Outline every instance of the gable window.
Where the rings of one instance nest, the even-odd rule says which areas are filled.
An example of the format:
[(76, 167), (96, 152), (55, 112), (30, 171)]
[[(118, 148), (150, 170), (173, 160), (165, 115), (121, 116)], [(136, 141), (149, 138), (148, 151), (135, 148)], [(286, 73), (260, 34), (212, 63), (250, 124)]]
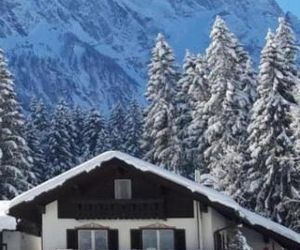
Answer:
[(115, 199), (131, 199), (132, 197), (132, 193), (131, 180), (129, 179), (116, 179), (114, 183), (115, 193)]
[(78, 246), (79, 250), (107, 250), (108, 248), (108, 231), (106, 230), (88, 230), (84, 229), (82, 230), (78, 230)]
[(174, 248), (174, 230), (170, 229), (147, 229), (142, 231), (142, 235), (143, 247), (144, 250), (173, 250)]

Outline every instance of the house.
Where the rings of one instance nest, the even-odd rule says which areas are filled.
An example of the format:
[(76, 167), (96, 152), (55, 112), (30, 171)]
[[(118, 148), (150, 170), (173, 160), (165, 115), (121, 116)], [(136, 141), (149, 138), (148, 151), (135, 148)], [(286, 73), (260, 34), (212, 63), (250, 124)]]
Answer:
[(31, 224), (32, 231), (38, 232), (42, 237), (42, 250), (74, 249), (85, 250), (109, 249), (114, 250), (144, 249), (209, 250), (225, 250), (234, 228), (239, 226), (254, 250), (278, 250), (282, 247), (292, 250), (300, 249), (300, 235), (287, 228), (249, 211), (241, 207), (229, 197), (199, 184), (141, 160), (120, 152), (109, 151), (94, 158), (30, 190), (13, 199), (9, 205), (9, 214), (25, 225)]
[(15, 218), (10, 216), (5, 213), (9, 208), (9, 201), (0, 201), (0, 250), (38, 250), (42, 248), (40, 248), (41, 242), (40, 237), (39, 237), (28, 232), (22, 230), (21, 228), (17, 227), (17, 222)]

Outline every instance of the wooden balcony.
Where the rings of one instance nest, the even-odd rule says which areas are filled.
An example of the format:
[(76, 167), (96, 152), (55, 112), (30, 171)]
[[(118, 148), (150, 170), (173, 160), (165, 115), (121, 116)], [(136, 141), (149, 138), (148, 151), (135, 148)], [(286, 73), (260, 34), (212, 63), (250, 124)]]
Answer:
[(153, 199), (141, 200), (133, 199), (131, 200), (86, 200), (82, 201), (74, 202), (73, 207), (76, 219), (165, 219), (164, 199)]

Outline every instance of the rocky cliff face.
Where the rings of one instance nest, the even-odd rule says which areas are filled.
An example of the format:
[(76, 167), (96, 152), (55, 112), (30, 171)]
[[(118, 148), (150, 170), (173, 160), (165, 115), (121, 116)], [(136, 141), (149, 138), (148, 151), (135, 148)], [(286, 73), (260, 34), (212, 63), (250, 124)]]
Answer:
[[(76, 104), (106, 108), (118, 101), (125, 103), (132, 95), (141, 99), (146, 80), (147, 65), (153, 40), (158, 32), (164, 32), (175, 51), (179, 63), (182, 58), (187, 47), (194, 53), (202, 52), (208, 44), (210, 27), (216, 15), (220, 15), (224, 17), (233, 31), (237, 34), (250, 53), (257, 59), (268, 27), (276, 27), (278, 17), (284, 14), (274, 0), (100, 0), (1, 0), (0, 5), (0, 45), (7, 53), (11, 69), (15, 73), (17, 89), (22, 102), (26, 108), (31, 97), (36, 96), (43, 99), (50, 107), (62, 98)], [(292, 17), (293, 23), (299, 35), (300, 25), (297, 19)]]

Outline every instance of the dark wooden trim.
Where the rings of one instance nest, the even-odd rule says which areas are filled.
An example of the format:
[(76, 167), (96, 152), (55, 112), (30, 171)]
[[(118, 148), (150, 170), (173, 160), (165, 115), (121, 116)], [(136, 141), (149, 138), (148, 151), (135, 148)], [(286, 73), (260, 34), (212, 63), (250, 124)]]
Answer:
[(118, 250), (119, 248), (119, 234), (117, 229), (112, 229), (108, 230), (108, 246), (109, 250)]
[(66, 243), (67, 249), (78, 249), (78, 230), (74, 229), (67, 229), (66, 232)]
[(131, 245), (131, 249), (136, 250), (141, 250), (143, 248), (142, 237), (142, 230), (136, 229), (131, 229), (130, 231)]
[(78, 220), (83, 219), (148, 219), (165, 219), (166, 217), (164, 209), (164, 199), (131, 199), (129, 200), (72, 200), (68, 202), (64, 201), (58, 201), (58, 218), (74, 218)]
[(176, 250), (186, 250), (186, 237), (185, 230), (183, 229), (177, 229), (175, 230), (174, 231), (174, 237), (175, 243), (174, 241), (174, 246)]
[(16, 231), (18, 231), (26, 233), (30, 235), (32, 235), (40, 237), (41, 235), (41, 227), (36, 224), (31, 222), (27, 220), (19, 220), (17, 224)]

